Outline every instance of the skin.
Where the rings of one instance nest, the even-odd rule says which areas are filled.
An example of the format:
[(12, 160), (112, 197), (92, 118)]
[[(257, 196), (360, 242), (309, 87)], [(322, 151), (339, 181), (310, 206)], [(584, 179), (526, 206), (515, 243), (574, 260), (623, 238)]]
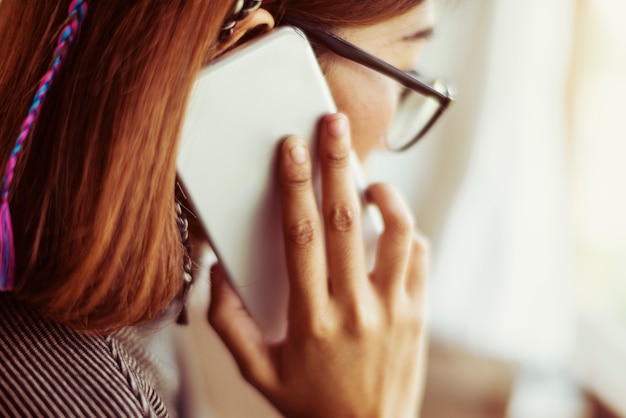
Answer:
[[(322, 64), (325, 71), (325, 76), (339, 110), (348, 116), (351, 122), (355, 151), (363, 162), (376, 148), (385, 148), (385, 134), (395, 110), (399, 92), (397, 83), (379, 73), (352, 61), (328, 53), (322, 56)], [(426, 2), (403, 15), (371, 26), (342, 28), (337, 35), (401, 70), (408, 71), (415, 69), (421, 53), (433, 31), (434, 12), (431, 2)]]
[[(360, 229), (359, 203), (348, 162), (349, 150), (354, 147), (362, 158), (380, 145), (393, 107), (388, 85), (377, 75), (339, 59), (330, 58), (327, 63), (329, 83), (342, 113), (327, 116), (320, 123), (319, 149), (323, 194), (321, 214), (317, 207), (311, 179), (311, 157), (304, 141), (295, 137), (286, 138), (281, 147), (279, 169), (286, 253), (290, 279), (289, 326), (286, 338), (278, 343), (268, 343), (217, 265), (211, 271), (212, 293), (209, 320), (235, 358), (244, 377), (264, 395), (285, 417), (416, 417), (420, 403), (420, 385), (423, 369), (417, 362), (424, 354), (424, 289), (427, 272), (427, 244), (415, 230), (410, 211), (401, 197), (390, 185), (374, 184), (368, 190), (369, 200), (380, 208), (385, 227), (380, 239), (374, 270), (367, 272)], [(423, 39), (408, 41), (406, 37), (429, 27), (428, 14), (420, 7), (404, 16), (366, 28), (344, 28), (343, 36), (403, 69), (409, 69), (417, 58)], [(370, 107), (374, 97), (378, 99), (376, 108)]]

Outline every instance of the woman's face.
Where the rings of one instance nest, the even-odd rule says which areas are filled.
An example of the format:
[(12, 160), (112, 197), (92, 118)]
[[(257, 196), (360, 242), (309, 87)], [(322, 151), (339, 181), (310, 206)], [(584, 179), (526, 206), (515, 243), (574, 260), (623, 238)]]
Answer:
[[(387, 77), (366, 67), (328, 52), (322, 59), (322, 63), (327, 81), (339, 110), (350, 118), (353, 146), (360, 159), (364, 161), (374, 149), (385, 147), (385, 135), (396, 107), (399, 91), (395, 82)], [(335, 34), (403, 71), (409, 71), (414, 69), (422, 49), (432, 32), (434, 19), (431, 1), (427, 0), (404, 15), (369, 26), (357, 27), (344, 27)]]

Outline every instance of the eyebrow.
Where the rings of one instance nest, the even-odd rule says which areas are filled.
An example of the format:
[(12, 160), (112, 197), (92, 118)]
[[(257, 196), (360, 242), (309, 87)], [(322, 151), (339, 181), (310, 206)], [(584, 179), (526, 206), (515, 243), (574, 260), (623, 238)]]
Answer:
[(403, 42), (404, 41), (410, 41), (408, 42), (423, 40), (428, 40), (433, 37), (434, 33), (435, 32), (433, 27), (427, 27), (429, 28), (422, 29), (412, 34), (402, 37)]

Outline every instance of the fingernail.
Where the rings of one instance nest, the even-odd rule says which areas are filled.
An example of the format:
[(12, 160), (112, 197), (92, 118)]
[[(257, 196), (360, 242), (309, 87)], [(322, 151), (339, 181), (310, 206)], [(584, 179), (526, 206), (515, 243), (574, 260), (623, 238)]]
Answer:
[(291, 148), (290, 153), (291, 158), (294, 163), (299, 164), (304, 164), (307, 160), (307, 153), (306, 149), (303, 145), (299, 144), (297, 144)]
[(348, 126), (347, 119), (342, 115), (337, 115), (334, 119), (328, 122), (326, 126), (328, 134), (334, 137), (338, 137), (345, 136), (348, 130)]

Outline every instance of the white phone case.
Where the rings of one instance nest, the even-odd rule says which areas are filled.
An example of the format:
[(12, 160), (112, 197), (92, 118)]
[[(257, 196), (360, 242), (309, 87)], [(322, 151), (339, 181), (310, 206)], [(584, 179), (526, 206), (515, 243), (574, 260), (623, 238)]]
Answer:
[[(179, 178), (217, 256), (248, 310), (269, 338), (278, 339), (285, 335), (288, 294), (288, 278), (285, 259), (277, 175), (277, 143), (288, 134), (294, 134), (309, 141), (313, 151), (317, 124), (321, 116), (337, 111), (332, 97), (311, 47), (301, 32), (289, 27), (281, 27), (233, 52), (203, 70), (195, 83), (188, 106), (177, 163)], [(378, 214), (368, 209), (363, 219), (368, 258), (373, 260), (377, 236), (383, 228)], [(365, 185), (357, 160), (353, 157), (355, 178), (361, 190)]]

